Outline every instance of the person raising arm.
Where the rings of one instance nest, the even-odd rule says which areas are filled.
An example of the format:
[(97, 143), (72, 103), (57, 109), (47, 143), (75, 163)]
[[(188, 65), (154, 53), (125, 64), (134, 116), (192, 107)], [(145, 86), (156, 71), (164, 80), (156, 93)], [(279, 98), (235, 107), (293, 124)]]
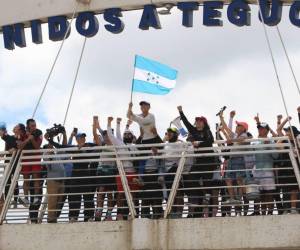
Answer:
[(195, 117), (195, 126), (194, 126), (189, 122), (184, 113), (183, 110), (182, 106), (178, 106), (177, 108), (179, 112), (181, 119), (186, 127), (188, 131), (192, 136), (194, 138), (194, 142), (193, 145), (198, 148), (201, 147), (212, 147), (214, 140), (213, 136), (210, 129), (206, 118), (202, 116), (200, 117)]
[[(256, 122), (256, 123), (258, 130), (260, 126), (262, 123), (260, 120), (258, 112), (257, 114), (254, 118), (254, 119)], [(277, 133), (276, 133), (271, 129), (269, 125), (268, 124), (268, 129), (269, 131), (272, 135), (272, 137), (276, 137), (278, 136)], [(264, 122), (263, 124), (265, 124)]]
[(280, 136), (284, 136), (283, 129), (286, 124), (292, 119), (292, 117), (288, 117), (281, 122), (282, 118), (283, 117), (279, 115), (278, 117), (277, 115), (278, 121), (277, 126), (278, 124), (277, 131), (278, 135)]
[(138, 123), (142, 132), (142, 143), (145, 144), (157, 143), (161, 143), (161, 138), (159, 141), (157, 134), (155, 133), (156, 131), (156, 127), (155, 116), (149, 112), (151, 107), (149, 102), (143, 101), (139, 103), (140, 105), (141, 111), (142, 113), (138, 115), (134, 114), (132, 110), (133, 105), (131, 102), (129, 105), (127, 116), (128, 119)]
[(100, 131), (102, 131), (100, 127), (99, 119), (98, 116), (94, 116), (93, 121), (93, 139), (95, 144), (99, 146), (102, 146), (102, 136), (100, 135), (98, 135), (97, 130)]

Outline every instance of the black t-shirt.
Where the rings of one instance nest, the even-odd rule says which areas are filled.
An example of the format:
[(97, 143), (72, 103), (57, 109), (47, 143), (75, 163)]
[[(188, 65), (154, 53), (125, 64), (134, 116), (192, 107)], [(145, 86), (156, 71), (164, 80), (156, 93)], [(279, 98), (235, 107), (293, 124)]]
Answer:
[[(86, 176), (95, 176), (96, 174), (96, 169), (98, 165), (98, 162), (92, 163), (88, 161), (84, 162), (77, 162), (73, 163), (73, 170), (72, 175), (73, 177)], [(96, 152), (92, 150), (78, 149), (78, 151), (74, 151), (71, 153), (76, 154), (78, 154), (78, 156), (73, 156), (72, 159), (75, 160), (84, 160), (95, 159), (99, 158), (99, 156), (95, 157), (87, 156), (82, 156), (79, 154), (90, 153)], [(93, 143), (85, 143), (84, 147), (95, 147), (99, 145), (97, 145)], [(85, 180), (91, 182), (92, 182), (95, 180), (93, 179), (91, 180)]]
[[(73, 153), (83, 154), (84, 153), (91, 153), (94, 151), (90, 150), (78, 149), (78, 151), (74, 151)], [(77, 157), (73, 157), (73, 159), (88, 159), (93, 158), (95, 157), (87, 156), (75, 156)], [(83, 148), (86, 147), (96, 147), (97, 145), (98, 144), (90, 143), (85, 143), (85, 146), (84, 144)]]
[[(17, 139), (13, 136), (11, 136), (7, 134), (2, 137), (3, 141), (5, 141), (5, 151), (8, 151), (12, 149), (17, 149)], [(10, 160), (5, 160), (5, 163), (8, 163), (9, 161)]]
[(7, 151), (13, 149), (17, 149), (17, 139), (13, 136), (6, 134), (8, 135), (4, 135), (2, 138), (4, 142), (5, 140), (5, 150)]

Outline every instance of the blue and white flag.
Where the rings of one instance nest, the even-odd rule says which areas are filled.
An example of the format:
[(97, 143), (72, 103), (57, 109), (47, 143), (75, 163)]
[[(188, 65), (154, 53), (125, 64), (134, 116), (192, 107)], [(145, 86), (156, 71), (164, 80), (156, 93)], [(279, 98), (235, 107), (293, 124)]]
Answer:
[(135, 70), (132, 89), (133, 92), (139, 92), (157, 95), (163, 95), (167, 94), (174, 88), (176, 84), (177, 74), (178, 74), (177, 70), (171, 68), (158, 62), (139, 56), (135, 56)]

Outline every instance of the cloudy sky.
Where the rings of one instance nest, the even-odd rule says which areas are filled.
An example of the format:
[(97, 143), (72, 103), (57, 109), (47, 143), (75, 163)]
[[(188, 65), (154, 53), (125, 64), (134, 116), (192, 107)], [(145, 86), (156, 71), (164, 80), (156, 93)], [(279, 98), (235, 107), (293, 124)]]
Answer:
[[(228, 22), (225, 10), (223, 14), (224, 27), (220, 28), (205, 27), (202, 23), (202, 8), (194, 14), (194, 28), (181, 27), (181, 13), (175, 9), (167, 16), (160, 16), (162, 30), (139, 31), (138, 26), (141, 16), (141, 11), (123, 12), (125, 30), (120, 35), (109, 34), (104, 28), (105, 23), (102, 16), (98, 16), (101, 28), (95, 37), (88, 39), (66, 126), (70, 133), (74, 126), (91, 135), (92, 116), (98, 114), (104, 128), (107, 116), (121, 117), (125, 118), (130, 95), (134, 58), (136, 54), (151, 58), (176, 68), (180, 72), (176, 88), (167, 96), (154, 96), (134, 93), (134, 111), (139, 112), (138, 101), (145, 99), (152, 103), (152, 111), (156, 116), (158, 130), (163, 133), (170, 123), (178, 114), (176, 107), (182, 105), (186, 114), (191, 120), (196, 116), (205, 115), (213, 129), (218, 120), (215, 115), (220, 108), (225, 105), (231, 110), (236, 110), (238, 120), (249, 122), (251, 132), (256, 135), (256, 130), (253, 118), (258, 112), (263, 120), (275, 126), (277, 114), (285, 114), (269, 53), (267, 49), (262, 26), (257, 17), (257, 7), (251, 6), (251, 27), (236, 27)], [(6, 121), (10, 130), (17, 122), (23, 122), (31, 116), (46, 78), (59, 47), (60, 42), (50, 42), (47, 37), (47, 25), (43, 26), (44, 43), (40, 45), (30, 44), (30, 29), (26, 32), (27, 48), (10, 51), (4, 49), (2, 34), (0, 41), (0, 82), (1, 86), (0, 97), (0, 121)], [(71, 89), (77, 64), (84, 39), (72, 28), (72, 32), (63, 49), (37, 113), (38, 125), (44, 129), (55, 123), (62, 123)], [(296, 88), (275, 29), (268, 27), (270, 37), (289, 110), (293, 117), (293, 122), (297, 123), (296, 108), (300, 105), (299, 96)], [(289, 22), (286, 7), (281, 25), (279, 25), (298, 78), (300, 79), (300, 50), (298, 38), (300, 31)]]

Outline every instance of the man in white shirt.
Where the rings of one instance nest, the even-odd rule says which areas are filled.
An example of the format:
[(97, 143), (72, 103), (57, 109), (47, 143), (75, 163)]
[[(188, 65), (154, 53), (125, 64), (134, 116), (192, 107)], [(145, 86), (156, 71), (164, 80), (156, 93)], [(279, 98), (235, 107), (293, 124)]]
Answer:
[(149, 113), (150, 107), (151, 109), (150, 103), (146, 102), (147, 101), (142, 101), (141, 103), (140, 101), (140, 106), (142, 113), (138, 115), (133, 113), (132, 109), (133, 105), (131, 102), (129, 105), (129, 110), (128, 108), (127, 118), (133, 121), (138, 123), (142, 132), (142, 143), (145, 144), (155, 143), (156, 141), (157, 134), (156, 130), (155, 117), (153, 114)]
[[(155, 116), (153, 114), (149, 113), (149, 111), (151, 107), (150, 103), (145, 101), (143, 101), (139, 102), (142, 113), (143, 114), (135, 115), (132, 110), (133, 104), (131, 103), (130, 102), (127, 114), (127, 118), (138, 123), (140, 127), (141, 133), (141, 144), (148, 144), (163, 143), (162, 139), (158, 136), (156, 128), (155, 120)], [(145, 166), (146, 162), (145, 160), (141, 160), (139, 166), (139, 174), (143, 175), (145, 171)], [(140, 148), (140, 150), (150, 150), (150, 148)], [(141, 175), (140, 177), (142, 180)]]
[[(162, 192), (160, 191), (161, 187), (157, 180), (157, 176), (154, 175), (158, 173), (158, 168), (157, 166), (161, 165), (160, 161), (153, 160), (140, 160), (138, 170), (139, 177), (139, 181), (143, 186), (144, 190), (158, 190), (154, 192), (141, 192), (139, 196), (142, 201), (142, 217), (150, 215), (146, 211), (148, 206), (152, 205), (153, 210), (153, 214), (152, 218), (160, 218), (162, 213)], [(134, 104), (130, 103), (127, 114), (127, 118), (139, 124), (141, 132), (140, 140), (140, 144), (148, 144), (163, 143), (162, 139), (158, 136), (156, 128), (155, 117), (153, 114), (149, 113), (151, 106), (149, 102), (143, 101), (139, 103), (142, 113), (138, 115), (133, 113), (132, 108)], [(151, 148), (143, 147), (145, 148), (138, 148), (141, 150), (150, 150)], [(137, 156), (147, 156), (147, 154), (140, 154)], [(153, 199), (154, 196), (158, 199)], [(149, 176), (146, 174), (150, 174)]]

